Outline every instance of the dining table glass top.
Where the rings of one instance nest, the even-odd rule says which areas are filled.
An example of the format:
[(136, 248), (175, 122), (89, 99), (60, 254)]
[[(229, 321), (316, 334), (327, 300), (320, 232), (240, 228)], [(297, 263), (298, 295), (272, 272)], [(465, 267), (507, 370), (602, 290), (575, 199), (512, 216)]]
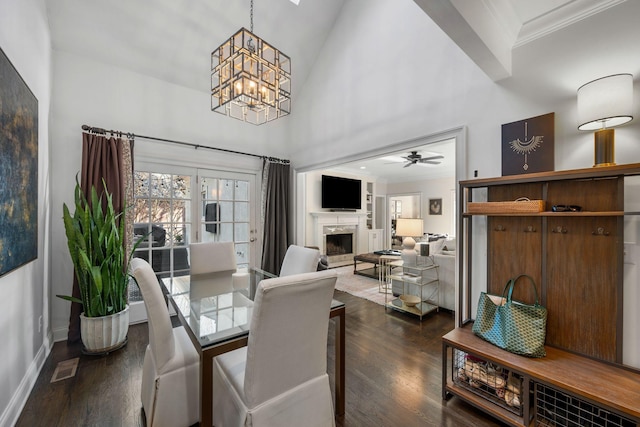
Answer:
[[(197, 339), (202, 349), (233, 339), (247, 335), (253, 311), (253, 298), (258, 284), (261, 280), (278, 277), (268, 272), (257, 268), (248, 268), (245, 277), (246, 288), (233, 288), (231, 275), (225, 279), (229, 281), (228, 285), (220, 287), (221, 278), (209, 275), (200, 275), (196, 276), (186, 275), (162, 278), (162, 283), (184, 325), (190, 329), (190, 335)], [(339, 301), (332, 300), (331, 309), (339, 308), (345, 304)]]

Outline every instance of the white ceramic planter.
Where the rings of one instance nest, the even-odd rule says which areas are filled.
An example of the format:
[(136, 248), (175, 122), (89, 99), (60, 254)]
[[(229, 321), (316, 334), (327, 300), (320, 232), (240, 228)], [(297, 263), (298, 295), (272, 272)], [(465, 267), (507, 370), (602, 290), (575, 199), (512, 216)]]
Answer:
[(81, 338), (87, 353), (106, 353), (117, 349), (124, 345), (127, 337), (129, 322), (129, 305), (122, 311), (112, 315), (101, 317), (85, 317), (83, 312), (80, 316), (81, 322)]

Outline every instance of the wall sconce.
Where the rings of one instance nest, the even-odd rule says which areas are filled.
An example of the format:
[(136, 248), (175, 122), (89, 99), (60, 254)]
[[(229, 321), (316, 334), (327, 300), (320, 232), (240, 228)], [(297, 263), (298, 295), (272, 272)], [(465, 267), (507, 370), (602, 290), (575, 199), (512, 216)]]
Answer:
[(610, 128), (632, 121), (633, 93), (633, 76), (629, 74), (618, 74), (597, 79), (583, 85), (577, 90), (579, 130), (597, 130), (594, 134), (594, 167), (615, 165), (614, 156), (614, 129)]

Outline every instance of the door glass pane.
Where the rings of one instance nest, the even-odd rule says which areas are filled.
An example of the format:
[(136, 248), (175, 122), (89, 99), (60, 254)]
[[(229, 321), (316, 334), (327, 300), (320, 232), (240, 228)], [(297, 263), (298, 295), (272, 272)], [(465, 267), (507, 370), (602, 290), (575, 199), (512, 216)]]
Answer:
[(221, 223), (220, 228), (219, 241), (233, 241), (233, 224), (231, 223)]
[(203, 177), (200, 179), (201, 185), (201, 196), (204, 201), (218, 201), (218, 180), (214, 178)]
[(134, 178), (134, 189), (136, 197), (141, 197), (148, 196), (149, 192), (149, 186), (150, 174), (147, 172), (142, 172), (136, 171)]
[(224, 201), (220, 202), (220, 220), (222, 221), (229, 222), (233, 221), (233, 202), (227, 201)]
[(242, 181), (238, 180), (237, 182), (236, 180), (236, 185), (235, 200), (238, 201), (248, 201), (249, 199), (249, 185), (248, 181)]
[(236, 261), (238, 265), (247, 264), (248, 264), (249, 260), (249, 244), (245, 243), (236, 243), (235, 247), (236, 253)]
[(178, 199), (191, 199), (191, 176), (175, 175), (172, 184), (173, 198)]
[(235, 235), (235, 239), (233, 239), (237, 242), (247, 242), (249, 239), (249, 224), (247, 223), (235, 223), (234, 225)]
[(234, 221), (241, 221), (248, 222), (249, 220), (249, 209), (250, 207), (248, 202), (237, 202), (235, 203), (234, 214)]
[(137, 199), (134, 201), (135, 223), (146, 223), (150, 222), (150, 201), (147, 199)]
[(234, 184), (233, 180), (221, 179), (220, 182), (219, 188), (220, 200), (233, 200), (234, 194)]

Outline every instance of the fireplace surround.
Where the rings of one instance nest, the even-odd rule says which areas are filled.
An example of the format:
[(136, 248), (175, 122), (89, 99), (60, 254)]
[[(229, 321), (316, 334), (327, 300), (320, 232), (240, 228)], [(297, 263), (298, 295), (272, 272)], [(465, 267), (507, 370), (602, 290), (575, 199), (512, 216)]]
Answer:
[(353, 262), (353, 258), (361, 249), (367, 247), (366, 240), (366, 214), (357, 212), (314, 212), (310, 213), (313, 219), (312, 229), (310, 229), (313, 242), (312, 244), (320, 248), (321, 253), (327, 256), (329, 267), (333, 267), (341, 265), (347, 265)]
[(355, 247), (357, 227), (352, 225), (342, 226), (337, 225), (335, 226), (323, 226), (324, 245), (325, 251), (329, 264), (352, 260), (355, 253)]

